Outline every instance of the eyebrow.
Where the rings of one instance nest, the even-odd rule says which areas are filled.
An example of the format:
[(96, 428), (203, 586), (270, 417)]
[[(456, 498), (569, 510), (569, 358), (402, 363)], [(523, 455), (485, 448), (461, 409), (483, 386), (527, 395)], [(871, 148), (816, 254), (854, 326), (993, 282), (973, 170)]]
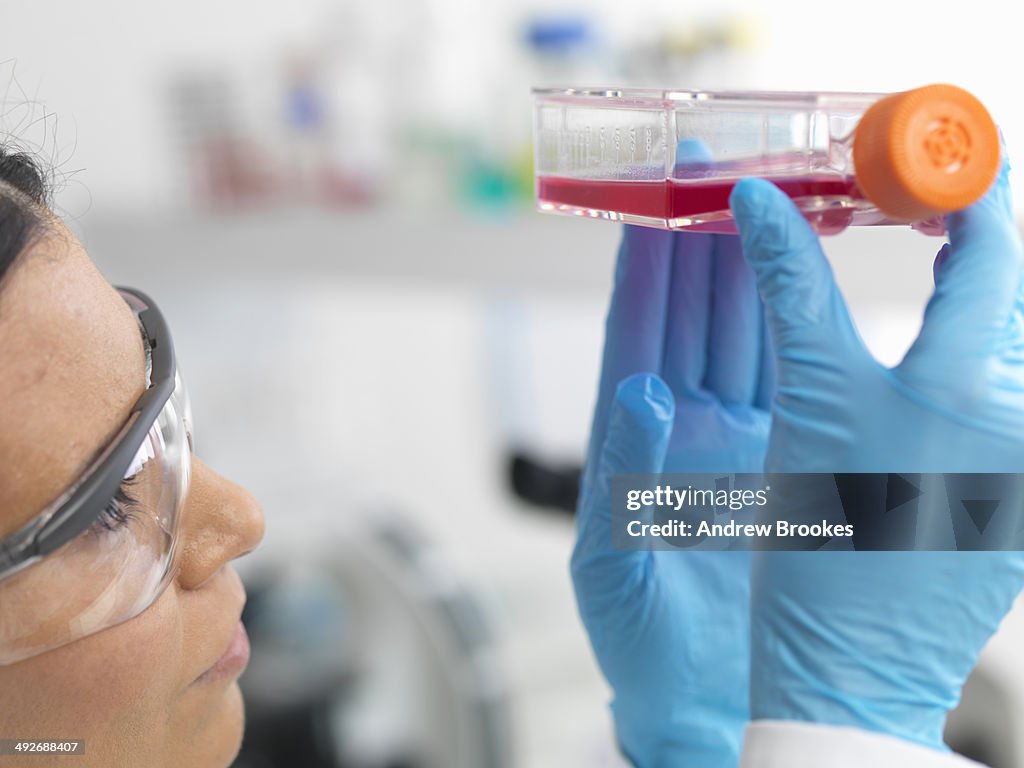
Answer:
[[(132, 310), (133, 317), (137, 326), (144, 350), (146, 390), (152, 385), (151, 377), (152, 371), (152, 346), (138, 314)], [(93, 467), (103, 454), (109, 449), (111, 441), (124, 428), (126, 421), (123, 421), (112, 434), (112, 437), (104, 441), (102, 445), (87, 458), (82, 469), (76, 477), (75, 483), (79, 482), (86, 472)]]

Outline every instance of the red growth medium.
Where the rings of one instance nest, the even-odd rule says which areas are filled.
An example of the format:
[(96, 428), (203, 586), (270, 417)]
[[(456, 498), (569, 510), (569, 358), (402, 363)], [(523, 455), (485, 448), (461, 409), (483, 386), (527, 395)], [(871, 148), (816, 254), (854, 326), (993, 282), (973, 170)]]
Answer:
[[(729, 211), (729, 196), (737, 180), (687, 182), (683, 183), (666, 180), (656, 181), (608, 181), (576, 179), (552, 176), (539, 176), (538, 181), (538, 199), (546, 203), (668, 220), (690, 218), (700, 219), (713, 212)], [(811, 197), (863, 199), (853, 177), (808, 177), (769, 179), (792, 198)]]

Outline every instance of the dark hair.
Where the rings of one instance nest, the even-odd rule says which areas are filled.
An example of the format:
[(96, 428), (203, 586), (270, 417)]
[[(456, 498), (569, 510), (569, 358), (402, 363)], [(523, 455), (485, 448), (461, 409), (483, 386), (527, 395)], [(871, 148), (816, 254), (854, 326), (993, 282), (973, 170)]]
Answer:
[(37, 235), (45, 228), (49, 191), (46, 179), (38, 162), (29, 154), (17, 151), (11, 151), (0, 145), (0, 281), (35, 235)]

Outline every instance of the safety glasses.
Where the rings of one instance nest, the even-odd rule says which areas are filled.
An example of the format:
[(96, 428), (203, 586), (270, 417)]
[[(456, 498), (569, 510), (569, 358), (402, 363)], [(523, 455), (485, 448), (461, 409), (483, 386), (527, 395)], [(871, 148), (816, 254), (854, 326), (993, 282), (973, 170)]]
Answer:
[(191, 464), (191, 415), (186, 391), (178, 374), (171, 338), (162, 314), (142, 292), (120, 288), (121, 295), (136, 313), (147, 353), (149, 385), (114, 438), (98, 455), (77, 482), (37, 516), (0, 542), (0, 665), (12, 663), (61, 646), (137, 616), (161, 595), (172, 578), (176, 536), (189, 484)]

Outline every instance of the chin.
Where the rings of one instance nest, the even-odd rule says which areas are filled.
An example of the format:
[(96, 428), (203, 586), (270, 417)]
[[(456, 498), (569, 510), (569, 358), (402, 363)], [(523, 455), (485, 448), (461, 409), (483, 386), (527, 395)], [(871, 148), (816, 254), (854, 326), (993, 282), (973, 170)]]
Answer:
[(197, 731), (193, 744), (192, 753), (187, 762), (190, 768), (229, 768), (234, 761), (241, 747), (244, 731), (244, 702), (238, 683), (234, 682), (221, 692), (213, 710), (209, 712), (204, 726)]
[(217, 759), (213, 760), (209, 765), (227, 768), (233, 763), (239, 752), (242, 744), (245, 723), (244, 700), (239, 686), (236, 681), (224, 693), (224, 703), (221, 729), (218, 735), (217, 743), (222, 745), (217, 754)]

